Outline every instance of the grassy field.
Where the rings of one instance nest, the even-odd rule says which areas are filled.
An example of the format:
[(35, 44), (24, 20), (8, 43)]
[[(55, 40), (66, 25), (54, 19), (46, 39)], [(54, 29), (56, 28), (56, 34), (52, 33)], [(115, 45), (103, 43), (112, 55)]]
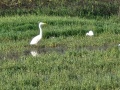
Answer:
[[(88, 19), (77, 17), (72, 17), (42, 16), (28, 15), (26, 16), (22, 16), (0, 17), (0, 75), (0, 90), (119, 90), (120, 88), (120, 48), (117, 46), (120, 42), (120, 19), (114, 16), (108, 19), (100, 18), (92, 19)], [(39, 33), (38, 27), (38, 23), (41, 21), (47, 23), (47, 25), (43, 26), (43, 39), (39, 42), (37, 46), (30, 46), (29, 44), (32, 38)], [(93, 30), (95, 34), (93, 37), (85, 36), (85, 35), (89, 30)], [(31, 52), (37, 53), (37, 56), (35, 57), (32, 56)]]

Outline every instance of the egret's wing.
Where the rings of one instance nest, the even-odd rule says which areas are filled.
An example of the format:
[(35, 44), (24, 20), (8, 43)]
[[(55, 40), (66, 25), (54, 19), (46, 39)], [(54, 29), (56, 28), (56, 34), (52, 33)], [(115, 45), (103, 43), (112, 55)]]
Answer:
[(90, 34), (93, 35), (94, 35), (93, 31), (90, 31)]
[(31, 41), (30, 44), (37, 44), (40, 39), (41, 39), (40, 35), (35, 36)]

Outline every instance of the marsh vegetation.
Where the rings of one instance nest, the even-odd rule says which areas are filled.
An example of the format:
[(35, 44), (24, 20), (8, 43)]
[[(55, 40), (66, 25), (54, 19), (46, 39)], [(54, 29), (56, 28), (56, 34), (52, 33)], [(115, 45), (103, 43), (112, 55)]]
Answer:
[[(117, 45), (120, 44), (120, 28), (119, 7), (119, 0), (93, 0), (89, 1), (85, 0), (63, 0), (60, 2), (57, 0), (23, 0), (12, 0), (12, 3), (8, 0), (0, 1), (0, 90), (120, 90), (120, 47)], [(42, 21), (48, 24), (42, 27), (43, 31), (43, 37), (37, 46), (31, 46), (30, 42), (33, 37), (39, 34), (38, 23)], [(86, 36), (86, 33), (91, 30), (94, 32), (94, 36)]]
[[(0, 85), (0, 89), (5, 90), (14, 90), (12, 89), (19, 90), (40, 89), (44, 90), (49, 89), (49, 90), (58, 89), (56, 90), (63, 89), (73, 89), (71, 90), (82, 89), (91, 90), (96, 89), (101, 90), (120, 89), (120, 70), (119, 72), (120, 66), (120, 50), (118, 46), (120, 42), (119, 38), (120, 38), (120, 22), (119, 18), (113, 17), (106, 19), (87, 19), (78, 17), (74, 17), (46, 16), (40, 16), (30, 15), (22, 16), (0, 17), (0, 42), (1, 40), (0, 47)], [(47, 23), (47, 25), (43, 27), (43, 39), (39, 42), (37, 46), (30, 46), (29, 43), (32, 38), (39, 33), (38, 26), (38, 21), (43, 21)], [(95, 34), (93, 37), (85, 36), (85, 35), (89, 30), (93, 30)], [(35, 49), (38, 54), (36, 57), (33, 57), (30, 52)]]

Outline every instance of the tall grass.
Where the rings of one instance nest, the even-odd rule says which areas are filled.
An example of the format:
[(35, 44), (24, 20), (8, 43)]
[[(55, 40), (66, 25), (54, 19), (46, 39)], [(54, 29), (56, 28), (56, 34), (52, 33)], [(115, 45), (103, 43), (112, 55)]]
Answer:
[[(75, 90), (111, 90), (116, 89), (114, 90), (120, 89), (120, 63), (119, 59), (120, 59), (119, 47), (117, 46), (120, 42), (119, 40), (120, 36), (120, 29), (119, 31), (120, 26), (119, 24), (120, 20), (116, 17), (112, 17), (109, 19), (88, 19), (76, 17), (64, 17), (52, 16), (48, 16), (26, 15), (28, 16), (0, 17), (0, 48), (0, 89), (3, 90), (48, 90), (62, 90), (66, 89)], [(38, 21), (42, 21), (47, 23), (47, 25), (42, 27), (43, 29), (43, 36), (42, 40), (38, 44), (38, 46), (29, 46), (29, 43), (32, 38), (39, 33), (38, 26)], [(94, 30), (95, 36), (93, 37), (86, 37), (84, 34), (90, 30)], [(35, 50), (38, 52), (38, 56), (34, 57), (30, 54), (30, 50)]]

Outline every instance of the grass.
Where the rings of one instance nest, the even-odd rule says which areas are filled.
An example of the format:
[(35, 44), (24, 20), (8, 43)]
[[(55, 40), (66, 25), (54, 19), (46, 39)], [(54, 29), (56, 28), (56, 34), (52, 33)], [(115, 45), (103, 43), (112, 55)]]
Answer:
[[(116, 17), (112, 17), (108, 19), (88, 19), (76, 17), (66, 17), (48, 16), (44, 16), (26, 15), (28, 16), (0, 17), (0, 48), (0, 89), (3, 90), (119, 90), (120, 88), (120, 70), (119, 72), (120, 66), (120, 48), (117, 46), (120, 42), (119, 40), (120, 36), (120, 20)], [(38, 26), (38, 21), (42, 21), (47, 23), (47, 25), (43, 27), (43, 39), (39, 42), (38, 46), (30, 46), (29, 43), (32, 38), (39, 33)], [(92, 29), (96, 35), (93, 37), (85, 37), (85, 33)], [(34, 57), (29, 52), (33, 50), (38, 51), (38, 56)]]

